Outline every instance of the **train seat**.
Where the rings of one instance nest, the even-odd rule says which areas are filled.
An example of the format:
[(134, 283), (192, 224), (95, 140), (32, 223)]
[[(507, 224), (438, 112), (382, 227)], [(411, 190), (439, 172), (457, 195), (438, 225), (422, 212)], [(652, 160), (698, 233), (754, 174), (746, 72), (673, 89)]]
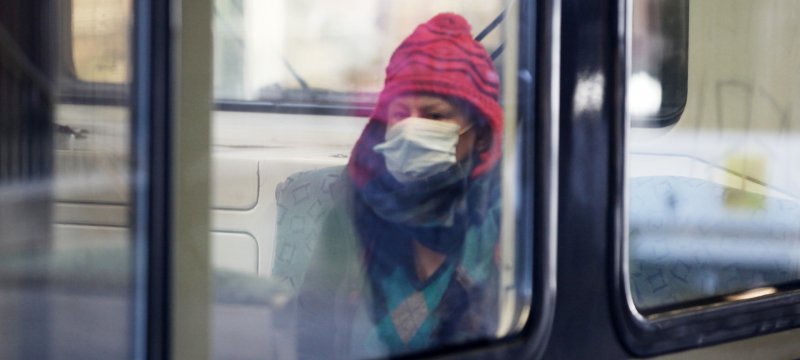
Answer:
[(701, 179), (676, 176), (647, 176), (630, 179), (630, 269), (632, 294), (637, 306), (648, 308), (734, 293), (758, 287), (789, 282), (800, 277), (800, 268), (794, 267), (795, 271), (786, 271), (791, 267), (783, 265), (797, 263), (797, 256), (785, 249), (795, 248), (800, 235), (800, 204), (792, 199), (746, 191)]
[(334, 166), (319, 169), (299, 172), (291, 175), (276, 187), (275, 193), (277, 204), (276, 237), (275, 255), (272, 276), (295, 290), (299, 288), (302, 283), (315, 247), (322, 234), (323, 218), (334, 207), (334, 194), (340, 191), (343, 185), (341, 178), (345, 166)]

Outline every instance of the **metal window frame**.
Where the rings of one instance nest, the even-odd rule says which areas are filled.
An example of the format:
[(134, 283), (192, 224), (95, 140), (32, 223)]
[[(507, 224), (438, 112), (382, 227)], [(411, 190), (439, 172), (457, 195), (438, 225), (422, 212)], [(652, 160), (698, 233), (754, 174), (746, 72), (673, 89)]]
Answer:
[(671, 126), (677, 123), (680, 119), (686, 107), (688, 96), (688, 45), (689, 41), (688, 37), (689, 31), (689, 0), (666, 0), (673, 6), (679, 7), (679, 11), (683, 13), (685, 20), (684, 26), (677, 30), (675, 36), (680, 38), (679, 40), (686, 58), (678, 58), (674, 56), (671, 58), (665, 58), (662, 68), (673, 67), (677, 68), (675, 73), (661, 75), (671, 83), (677, 87), (670, 92), (664, 91), (663, 98), (671, 101), (670, 107), (664, 107), (664, 103), (656, 114), (639, 117), (631, 117), (630, 122), (630, 126), (638, 128), (663, 128)]
[(210, 357), (210, 295), (209, 216), (211, 81), (210, 57), (211, 0), (174, 1), (136, 0), (134, 4), (133, 59), (133, 128), (131, 132), (134, 157), (132, 172), (134, 254), (133, 359), (206, 359)]
[(626, 165), (628, 133), (630, 126), (630, 119), (626, 109), (625, 95), (630, 69), (630, 63), (631, 0), (620, 0), (619, 5), (625, 16), (620, 16), (620, 27), (625, 35), (619, 39), (615, 68), (614, 88), (621, 92), (615, 100), (613, 118), (611, 170), (611, 187), (609, 196), (613, 199), (609, 227), (612, 233), (613, 263), (610, 274), (613, 284), (613, 289), (610, 294), (614, 317), (622, 342), (630, 352), (638, 356), (651, 356), (723, 343), (800, 327), (800, 290), (788, 289), (775, 295), (744, 301), (725, 301), (720, 297), (710, 299), (706, 302), (694, 302), (684, 307), (656, 313), (645, 313), (637, 309), (632, 300), (628, 264), (628, 198)]
[(132, 219), (134, 239), (134, 307), (132, 319), (134, 323), (133, 359), (169, 359), (171, 340), (169, 330), (172, 326), (170, 317), (171, 279), (169, 275), (171, 266), (172, 199), (171, 186), (172, 133), (170, 124), (173, 112), (172, 99), (172, 44), (169, 40), (170, 30), (171, 6), (169, 1), (135, 0), (134, 5), (133, 55), (132, 106), (133, 180), (132, 184), (133, 204)]

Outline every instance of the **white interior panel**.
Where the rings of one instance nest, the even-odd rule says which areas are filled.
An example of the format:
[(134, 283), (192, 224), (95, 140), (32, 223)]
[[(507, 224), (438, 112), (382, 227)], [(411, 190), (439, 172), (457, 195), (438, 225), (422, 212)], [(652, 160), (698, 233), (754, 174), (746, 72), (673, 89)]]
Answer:
[(232, 233), (212, 232), (211, 237), (212, 263), (215, 269), (223, 269), (256, 275), (258, 271), (258, 245), (255, 239), (248, 234)]

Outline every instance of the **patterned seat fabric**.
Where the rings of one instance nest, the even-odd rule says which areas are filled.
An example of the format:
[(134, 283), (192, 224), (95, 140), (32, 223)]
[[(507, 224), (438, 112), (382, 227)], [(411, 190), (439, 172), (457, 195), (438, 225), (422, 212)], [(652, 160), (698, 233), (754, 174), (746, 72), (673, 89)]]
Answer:
[(785, 283), (800, 279), (800, 257), (795, 255), (800, 248), (800, 204), (789, 199), (771, 197), (735, 189), (700, 179), (670, 176), (632, 178), (630, 185), (630, 263), (630, 276), (633, 299), (639, 308), (651, 308), (733, 293), (763, 286)]
[(343, 188), (342, 177), (344, 166), (331, 167), (301, 172), (293, 174), (277, 186), (276, 191), (277, 209), (276, 250), (272, 275), (296, 291), (301, 286), (315, 247), (321, 235), (321, 230), (326, 216), (334, 206), (334, 195), (340, 192)]

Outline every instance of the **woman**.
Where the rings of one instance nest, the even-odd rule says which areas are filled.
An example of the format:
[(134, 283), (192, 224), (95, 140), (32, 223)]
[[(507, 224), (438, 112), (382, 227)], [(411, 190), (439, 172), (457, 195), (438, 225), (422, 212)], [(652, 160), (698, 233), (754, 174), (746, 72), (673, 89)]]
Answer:
[(495, 258), (499, 229), (499, 188), (498, 165), (501, 154), (502, 110), (498, 102), (499, 90), (498, 77), (487, 51), (471, 37), (469, 24), (460, 16), (448, 13), (438, 15), (418, 27), (395, 51), (387, 68), (385, 84), (373, 113), (354, 149), (344, 177), (347, 184), (339, 205), (326, 220), (323, 233), (299, 296), (299, 355), (355, 357), (388, 355), (492, 336), (496, 328), (497, 263)]

